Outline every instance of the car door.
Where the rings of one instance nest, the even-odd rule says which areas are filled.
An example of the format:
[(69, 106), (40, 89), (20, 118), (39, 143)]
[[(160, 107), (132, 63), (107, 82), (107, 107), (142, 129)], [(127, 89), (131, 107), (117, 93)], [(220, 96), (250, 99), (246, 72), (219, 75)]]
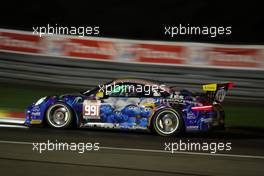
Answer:
[(146, 85), (126, 82), (122, 83), (111, 85), (111, 87), (107, 86), (100, 92), (96, 93), (100, 96), (94, 100), (88, 100), (84, 102), (84, 118), (87, 123), (101, 123), (100, 126), (107, 127), (134, 128), (146, 128), (150, 120), (151, 115), (154, 113), (154, 109), (156, 104), (156, 100), (153, 96), (154, 94), (151, 90), (146, 93), (144, 86)]
[[(94, 95), (92, 99), (84, 100), (83, 105), (83, 116), (84, 124), (105, 127), (119, 127), (121, 124), (124, 125), (129, 122), (131, 126), (135, 125), (135, 118), (139, 116), (140, 110), (137, 106), (139, 102), (139, 97), (136, 97), (135, 92), (135, 88), (134, 90), (135, 85), (130, 83), (121, 83), (117, 84), (105, 85), (103, 89), (98, 90)], [(126, 107), (129, 105), (129, 111)]]
[[(145, 85), (141, 84), (126, 82), (128, 83), (117, 84), (111, 89), (110, 93), (106, 95), (102, 101), (101, 108), (101, 118), (103, 122), (115, 124), (117, 126), (123, 128), (147, 128), (151, 115), (153, 115), (155, 106), (156, 104), (154, 96), (154, 92), (150, 89), (150, 90), (146, 92)], [(156, 94), (155, 96), (161, 96)]]
[(101, 102), (101, 110), (100, 112), (102, 121), (106, 123), (110, 123), (114, 124), (119, 127), (132, 127), (136, 125), (136, 118), (139, 118), (140, 114), (140, 108), (138, 105), (140, 101), (140, 97), (137, 96), (136, 91), (136, 84), (132, 83), (118, 83), (120, 84), (116, 84), (111, 87), (111, 91), (107, 91), (107, 92)]

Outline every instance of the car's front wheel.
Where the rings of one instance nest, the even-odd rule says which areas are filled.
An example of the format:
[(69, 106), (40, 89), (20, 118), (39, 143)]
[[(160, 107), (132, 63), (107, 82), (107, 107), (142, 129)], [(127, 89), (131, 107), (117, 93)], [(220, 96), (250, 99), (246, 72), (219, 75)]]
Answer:
[(181, 113), (179, 113), (173, 109), (169, 108), (165, 108), (167, 109), (162, 109), (157, 112), (154, 116), (152, 123), (153, 128), (156, 133), (163, 136), (173, 136), (179, 134), (183, 129), (183, 120), (180, 114)]
[(72, 123), (73, 115), (71, 109), (66, 104), (62, 103), (55, 103), (48, 108), (46, 112), (46, 118), (48, 125), (54, 128), (68, 128), (71, 124)]

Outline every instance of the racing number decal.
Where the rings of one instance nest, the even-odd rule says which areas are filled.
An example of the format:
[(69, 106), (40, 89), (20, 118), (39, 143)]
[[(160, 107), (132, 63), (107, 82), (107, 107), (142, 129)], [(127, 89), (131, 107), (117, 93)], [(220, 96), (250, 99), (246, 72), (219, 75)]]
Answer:
[(87, 116), (99, 116), (99, 110), (98, 105), (86, 105), (85, 107), (85, 111), (84, 115)]
[(226, 92), (224, 89), (219, 89), (221, 90), (218, 90), (215, 96), (215, 99), (220, 102), (223, 102), (224, 98), (225, 98)]
[(83, 118), (86, 119), (100, 119), (100, 104), (101, 104), (99, 100), (85, 100), (83, 104)]

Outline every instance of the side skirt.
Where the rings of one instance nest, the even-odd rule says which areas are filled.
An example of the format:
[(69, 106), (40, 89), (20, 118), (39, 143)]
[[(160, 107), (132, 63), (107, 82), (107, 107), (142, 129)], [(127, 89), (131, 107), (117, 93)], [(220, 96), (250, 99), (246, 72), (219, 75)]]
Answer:
[(102, 128), (110, 128), (114, 129), (112, 128), (117, 129), (134, 129), (149, 130), (147, 129), (149, 128), (145, 127), (134, 125), (133, 126), (116, 123), (109, 123), (93, 122), (88, 122), (90, 123), (82, 124), (81, 123), (80, 128), (92, 128), (90, 127), (99, 128), (97, 127)]

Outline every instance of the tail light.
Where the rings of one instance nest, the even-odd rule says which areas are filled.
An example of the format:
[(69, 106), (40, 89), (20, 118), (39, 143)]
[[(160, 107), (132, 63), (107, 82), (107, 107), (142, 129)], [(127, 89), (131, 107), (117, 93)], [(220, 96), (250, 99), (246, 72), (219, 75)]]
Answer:
[(205, 106), (195, 106), (191, 108), (192, 110), (201, 111), (209, 111), (213, 109), (213, 106), (211, 105), (207, 105)]

